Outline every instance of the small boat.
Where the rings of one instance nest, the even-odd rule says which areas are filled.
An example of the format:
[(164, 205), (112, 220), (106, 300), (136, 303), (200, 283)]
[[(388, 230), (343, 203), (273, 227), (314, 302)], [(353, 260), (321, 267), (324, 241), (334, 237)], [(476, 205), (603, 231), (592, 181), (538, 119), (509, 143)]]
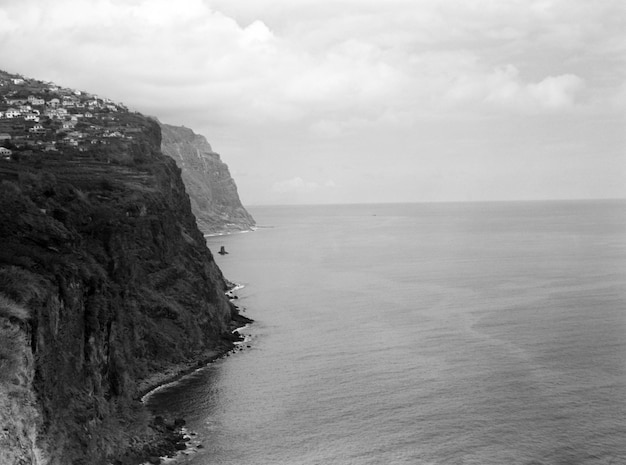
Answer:
[(227, 250), (226, 252), (224, 245), (223, 247), (222, 245), (218, 253), (222, 255), (228, 254)]

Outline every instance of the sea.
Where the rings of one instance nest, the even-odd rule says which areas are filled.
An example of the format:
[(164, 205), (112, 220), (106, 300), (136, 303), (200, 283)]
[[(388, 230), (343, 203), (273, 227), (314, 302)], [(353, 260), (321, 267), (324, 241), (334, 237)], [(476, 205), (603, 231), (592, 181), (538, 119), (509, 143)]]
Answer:
[(148, 397), (147, 404), (156, 413), (186, 418), (191, 448), (176, 461), (196, 465), (492, 465), (626, 465), (626, 200), (348, 205), (318, 206), (263, 206), (249, 209), (260, 227), (254, 232), (206, 238), (214, 254), (223, 244), (229, 255), (214, 255), (226, 278), (241, 285), (236, 303), (254, 323), (240, 331), (247, 336), (240, 349)]

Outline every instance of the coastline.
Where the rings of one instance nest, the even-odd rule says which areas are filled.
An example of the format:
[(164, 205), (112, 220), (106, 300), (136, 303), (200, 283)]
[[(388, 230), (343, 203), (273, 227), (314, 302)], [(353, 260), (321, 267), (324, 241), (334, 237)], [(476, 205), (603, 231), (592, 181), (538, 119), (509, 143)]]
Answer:
[(137, 398), (149, 414), (148, 434), (141, 440), (134, 443), (123, 455), (111, 463), (115, 465), (155, 465), (171, 461), (189, 449), (191, 438), (196, 435), (185, 428), (185, 418), (165, 418), (154, 414), (145, 404), (150, 395), (178, 381), (187, 375), (203, 368), (215, 361), (223, 357), (234, 349), (235, 343), (225, 344), (222, 348), (205, 351), (198, 357), (183, 363), (173, 365), (160, 372), (151, 375), (138, 383)]
[(179, 380), (185, 376), (203, 367), (224, 356), (234, 348), (235, 344), (224, 346), (224, 348), (208, 349), (198, 356), (188, 361), (172, 365), (140, 381), (138, 384), (136, 397), (143, 403), (153, 393)]
[(203, 233), (204, 238), (225, 236), (229, 235), (242, 234), (256, 231), (259, 228), (256, 226), (252, 226), (248, 229), (226, 229), (219, 231), (208, 233)]
[(231, 309), (231, 319), (229, 325), (229, 336), (224, 338), (223, 342), (214, 348), (208, 349), (188, 360), (171, 365), (139, 381), (137, 385), (135, 398), (142, 403), (152, 418), (149, 423), (151, 434), (146, 437), (144, 441), (139, 441), (130, 448), (124, 456), (113, 462), (114, 464), (131, 465), (159, 464), (166, 460), (172, 460), (177, 456), (185, 453), (191, 445), (192, 436), (196, 433), (186, 431), (184, 418), (164, 418), (160, 416), (155, 416), (146, 405), (146, 400), (154, 393), (178, 381), (187, 375), (204, 368), (215, 361), (227, 356), (232, 352), (243, 350), (241, 346), (246, 339), (239, 331), (255, 321), (240, 314), (240, 309), (232, 301), (238, 297), (232, 293), (245, 286), (229, 283), (229, 288), (225, 295), (229, 298)]
[(194, 358), (184, 362), (170, 365), (163, 370), (141, 380), (138, 384), (136, 398), (143, 402), (154, 392), (162, 388), (179, 380), (185, 376), (197, 370), (202, 368), (215, 361), (226, 356), (237, 348), (240, 343), (244, 341), (244, 337), (237, 331), (254, 322), (254, 320), (243, 316), (238, 313), (238, 308), (231, 302), (231, 306), (236, 309), (237, 313), (232, 320), (229, 328), (231, 336), (230, 341), (226, 341), (220, 346), (206, 350)]

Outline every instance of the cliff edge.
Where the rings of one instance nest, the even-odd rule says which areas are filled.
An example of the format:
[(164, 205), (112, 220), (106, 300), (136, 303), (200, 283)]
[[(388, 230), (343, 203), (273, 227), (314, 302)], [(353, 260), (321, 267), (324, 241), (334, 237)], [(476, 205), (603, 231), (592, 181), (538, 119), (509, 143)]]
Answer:
[[(225, 295), (229, 285), (217, 266), (196, 223), (176, 162), (161, 152), (161, 129), (156, 121), (111, 105), (101, 110), (92, 107), (84, 132), (99, 143), (67, 141), (67, 131), (55, 132), (56, 118), (44, 119), (40, 135), (27, 130), (26, 123), (13, 121), (5, 126), (11, 135), (10, 156), (0, 158), (0, 371), (0, 463), (46, 465), (136, 463), (162, 451), (154, 446), (167, 428), (154, 422), (138, 399), (156, 375), (190, 365), (230, 349), (233, 344), (233, 328), (245, 322)], [(28, 94), (50, 98), (39, 81), (26, 81)], [(9, 87), (13, 99), (20, 98), (19, 90)]]
[(160, 123), (162, 134), (162, 143), (161, 148), (163, 153), (174, 159), (182, 171), (182, 177), (190, 198), (192, 210), (197, 219), (199, 228), (206, 234), (230, 232), (244, 230), (250, 230), (255, 224), (254, 220), (241, 204), (235, 183), (230, 174), (228, 167), (212, 149), (204, 136), (196, 134), (190, 129), (183, 127)]

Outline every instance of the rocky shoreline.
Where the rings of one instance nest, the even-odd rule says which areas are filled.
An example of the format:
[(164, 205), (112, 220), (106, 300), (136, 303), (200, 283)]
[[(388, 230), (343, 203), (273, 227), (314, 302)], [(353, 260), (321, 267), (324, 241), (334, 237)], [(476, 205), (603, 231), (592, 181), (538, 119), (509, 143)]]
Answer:
[[(164, 418), (160, 415), (151, 419), (149, 426), (150, 432), (148, 436), (133, 443), (124, 456), (113, 461), (111, 465), (132, 465), (155, 464), (161, 463), (164, 457), (172, 458), (187, 448), (193, 434), (185, 430), (185, 420), (181, 418)], [(177, 381), (187, 375), (223, 357), (227, 356), (236, 349), (236, 342), (243, 342), (244, 338), (237, 330), (253, 322), (253, 320), (243, 316), (239, 313), (239, 309), (232, 301), (236, 296), (232, 294), (234, 286), (226, 294), (231, 299), (232, 320), (230, 326), (230, 340), (224, 341), (223, 345), (213, 349), (205, 351), (192, 359), (182, 363), (173, 365), (140, 381), (137, 390), (137, 398), (143, 403), (151, 393), (169, 384)], [(203, 445), (197, 445), (199, 449)]]

